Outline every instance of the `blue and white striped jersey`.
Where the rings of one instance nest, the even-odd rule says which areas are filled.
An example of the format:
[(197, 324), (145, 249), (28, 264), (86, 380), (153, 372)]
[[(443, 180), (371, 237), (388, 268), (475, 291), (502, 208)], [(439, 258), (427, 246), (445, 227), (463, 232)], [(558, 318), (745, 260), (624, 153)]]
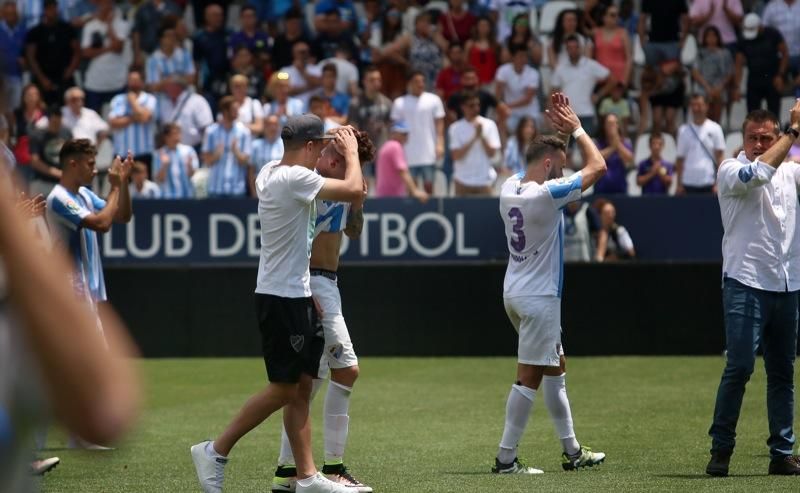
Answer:
[(562, 208), (569, 203), (581, 199), (582, 183), (582, 174), (578, 172), (566, 178), (545, 181), (541, 184), (531, 181), (522, 183), (524, 175), (520, 173), (509, 178), (502, 186), (499, 204), (500, 213), (503, 220), (510, 254), (504, 284), (504, 297), (509, 298), (520, 296), (561, 296), (563, 287), (563, 264), (564, 224)]
[(73, 263), (73, 286), (79, 296), (90, 296), (94, 302), (107, 300), (99, 247), (96, 232), (82, 226), (81, 223), (84, 218), (105, 208), (106, 202), (86, 187), (81, 187), (75, 195), (58, 183), (47, 197), (47, 218), (54, 240), (63, 245)]
[[(142, 91), (137, 98), (138, 104), (152, 113), (151, 119), (145, 123), (134, 122), (124, 128), (113, 130), (114, 152), (122, 157), (130, 150), (136, 156), (151, 153), (154, 149), (154, 141), (157, 104), (157, 98), (152, 94)], [(125, 116), (132, 116), (132, 108), (125, 92), (112, 98), (110, 105), (109, 119)]]
[(349, 203), (321, 200), (316, 200), (316, 206), (317, 214), (315, 224), (315, 236), (322, 232), (334, 233), (343, 231), (346, 227), (347, 219), (350, 207)]
[(175, 149), (170, 149), (166, 146), (154, 152), (152, 164), (152, 176), (157, 181), (161, 169), (164, 164), (161, 158), (162, 153), (167, 155), (169, 169), (166, 174), (166, 178), (163, 182), (159, 182), (161, 193), (161, 197), (167, 199), (185, 199), (194, 197), (194, 189), (190, 178), (187, 172), (187, 162), (196, 170), (199, 168), (199, 159), (194, 149), (190, 146), (179, 143)]
[[(16, 3), (20, 19), (24, 24), (28, 30), (40, 24), (44, 9), (44, 0), (17, 0)], [(59, 15), (61, 19), (68, 22), (73, 18), (78, 17), (94, 12), (97, 8), (88, 0), (59, 0), (58, 5)]]
[(279, 136), (275, 141), (271, 142), (265, 139), (261, 138), (253, 140), (252, 145), (251, 163), (255, 169), (256, 176), (264, 165), (271, 161), (279, 161), (282, 159), (284, 152), (284, 147), (282, 139)]
[(232, 143), (236, 141), (239, 152), (251, 156), (251, 134), (248, 128), (240, 122), (235, 122), (229, 130), (219, 123), (214, 123), (207, 128), (203, 142), (202, 152), (214, 153), (221, 143), (224, 148), (221, 158), (210, 167), (208, 182), (208, 192), (210, 196), (243, 196), (246, 192), (247, 166), (239, 164), (232, 150)]
[(160, 82), (168, 76), (177, 75), (189, 75), (195, 73), (195, 68), (191, 55), (188, 51), (177, 47), (169, 57), (159, 49), (153, 52), (148, 59), (146, 65), (146, 81), (148, 84)]

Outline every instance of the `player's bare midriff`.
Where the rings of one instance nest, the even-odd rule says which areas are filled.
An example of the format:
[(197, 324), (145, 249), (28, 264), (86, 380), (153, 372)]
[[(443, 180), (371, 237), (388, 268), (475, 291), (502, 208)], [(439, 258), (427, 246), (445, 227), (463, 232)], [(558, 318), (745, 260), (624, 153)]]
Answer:
[(338, 268), (339, 260), (339, 253), (341, 242), (343, 232), (320, 232), (313, 242), (310, 264), (311, 269), (321, 269), (336, 272)]

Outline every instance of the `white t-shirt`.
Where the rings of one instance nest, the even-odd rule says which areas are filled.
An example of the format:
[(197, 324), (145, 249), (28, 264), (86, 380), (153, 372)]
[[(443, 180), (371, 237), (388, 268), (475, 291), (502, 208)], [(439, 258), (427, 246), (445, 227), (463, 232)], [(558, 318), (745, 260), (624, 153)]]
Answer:
[(163, 123), (177, 123), (181, 129), (181, 143), (192, 146), (199, 145), (202, 141), (204, 129), (214, 123), (213, 115), (208, 102), (204, 97), (195, 93), (191, 88), (182, 92), (174, 103), (168, 98), (161, 98), (159, 108), (159, 120)]
[(129, 188), (131, 198), (144, 199), (154, 199), (161, 198), (161, 190), (159, 186), (154, 182), (146, 179), (140, 192), (136, 186), (132, 184)]
[(677, 144), (677, 158), (684, 158), (683, 184), (694, 187), (705, 187), (713, 185), (716, 179), (716, 165), (714, 155), (715, 151), (724, 151), (726, 146), (723, 132), (719, 124), (707, 118), (702, 125), (698, 126), (691, 122), (681, 125), (678, 133)]
[[(300, 89), (307, 88), (308, 84), (297, 68), (293, 65), (285, 66), (279, 71), (288, 73), (289, 78), (290, 89)], [(310, 87), (309, 89), (301, 93), (294, 95), (294, 97), (302, 101), (304, 109), (308, 107), (309, 100), (315, 89)], [(320, 65), (309, 64), (306, 68), (306, 74), (316, 77), (321, 77), (322, 73)]]
[[(462, 159), (454, 160), (453, 177), (463, 185), (477, 187), (491, 185), (495, 180), (497, 176), (491, 161), (494, 156), (488, 156), (481, 141), (476, 141)], [(474, 124), (464, 119), (460, 119), (451, 125), (448, 130), (450, 151), (461, 148), (473, 139), (476, 133)], [(498, 151), (501, 147), (499, 133), (495, 121), (479, 116), (475, 119), (480, 122), (482, 126), (481, 132), (484, 139), (489, 143), (490, 147)]]
[(248, 96), (246, 96), (242, 104), (240, 105), (238, 113), (237, 121), (247, 125), (254, 123), (254, 121), (262, 119), (264, 116), (263, 106), (260, 102)]
[(445, 118), (445, 111), (441, 99), (433, 93), (423, 92), (419, 97), (408, 94), (394, 100), (391, 115), (392, 121), (403, 121), (409, 129), (408, 140), (404, 147), (409, 167), (436, 164), (436, 145), (437, 141), (436, 120)]
[(79, 115), (75, 115), (66, 105), (62, 109), (62, 122), (63, 126), (71, 131), (74, 139), (88, 139), (93, 145), (97, 145), (97, 135), (101, 132), (108, 132), (110, 128), (109, 124), (101, 118), (99, 114), (93, 110), (88, 108), (82, 108)]
[[(107, 52), (90, 60), (84, 78), (84, 88), (91, 91), (104, 92), (122, 89), (126, 86), (127, 76), (127, 64), (123, 52)], [(92, 46), (94, 38), (102, 39), (102, 47), (110, 46), (111, 41), (108, 31), (108, 24), (94, 17), (82, 28), (81, 43), (81, 48), (85, 49)], [(115, 16), (112, 22), (114, 32), (117, 38), (123, 40), (126, 44), (130, 29), (130, 25), (119, 16)]]
[[(540, 83), (540, 77), (538, 71), (534, 68), (526, 65), (521, 73), (517, 73), (511, 63), (506, 63), (499, 67), (496, 74), (495, 79), (505, 84), (505, 90), (503, 96), (503, 102), (507, 103), (514, 103), (524, 98), (526, 90), (530, 88), (538, 90)], [(538, 98), (534, 96), (531, 102), (526, 106), (515, 108), (511, 110), (512, 115), (517, 116), (530, 116), (536, 118), (540, 116), (540, 110)]]
[(576, 65), (568, 61), (558, 64), (553, 74), (551, 83), (553, 87), (558, 87), (570, 100), (571, 105), (578, 116), (594, 116), (595, 110), (591, 98), (595, 85), (609, 76), (610, 71), (596, 61), (582, 56)]
[(261, 227), (261, 248), (256, 293), (265, 294), (288, 298), (306, 298), (311, 296), (309, 265), (317, 215), (315, 198), (325, 182), (324, 178), (300, 165), (280, 165), (280, 161), (273, 161), (263, 166), (256, 179), (256, 189), (259, 201), (258, 210)]
[(547, 181), (541, 184), (531, 181), (522, 183), (522, 173), (510, 177), (502, 186), (499, 204), (501, 216), (504, 222), (510, 256), (504, 282), (504, 298), (511, 298), (521, 296), (561, 296), (563, 285), (563, 249), (564, 221), (562, 208), (569, 203), (581, 199), (582, 173), (578, 172), (567, 178)]
[(348, 61), (337, 57), (324, 60), (317, 65), (323, 67), (328, 63), (332, 63), (336, 65), (337, 71), (336, 91), (350, 95), (350, 88), (352, 83), (358, 83), (359, 77), (359, 72), (355, 65)]

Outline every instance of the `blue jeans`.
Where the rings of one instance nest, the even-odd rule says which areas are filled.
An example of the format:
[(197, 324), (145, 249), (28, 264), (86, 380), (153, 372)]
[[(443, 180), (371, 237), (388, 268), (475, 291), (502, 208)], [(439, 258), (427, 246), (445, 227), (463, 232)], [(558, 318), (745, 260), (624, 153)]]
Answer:
[(746, 385), (753, 371), (758, 347), (762, 348), (767, 378), (767, 411), (770, 435), (767, 441), (771, 457), (776, 458), (792, 454), (795, 437), (793, 431), (794, 399), (794, 363), (797, 346), (798, 322), (798, 292), (770, 292), (751, 288), (731, 278), (725, 278), (723, 286), (723, 301), (726, 338), (727, 360), (717, 394), (712, 426), (709, 431), (712, 441), (711, 452), (732, 452), (735, 445), (736, 427), (740, 412)]
[(435, 174), (435, 164), (428, 165), (409, 166), (409, 172), (411, 176), (414, 180), (421, 178), (425, 184), (432, 184), (434, 180)]
[(674, 60), (679, 60), (681, 51), (680, 44), (677, 40), (674, 42), (648, 42), (643, 45), (643, 49), (647, 65), (657, 66), (664, 62)]

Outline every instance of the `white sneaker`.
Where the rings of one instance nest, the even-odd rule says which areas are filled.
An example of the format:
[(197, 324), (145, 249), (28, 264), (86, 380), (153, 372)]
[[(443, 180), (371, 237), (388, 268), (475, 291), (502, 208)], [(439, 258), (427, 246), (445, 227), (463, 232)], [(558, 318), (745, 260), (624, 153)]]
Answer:
[(338, 484), (328, 479), (318, 472), (313, 478), (312, 484), (308, 486), (302, 486), (298, 480), (296, 486), (296, 493), (353, 493), (353, 490), (344, 485)]
[(190, 450), (195, 467), (199, 482), (204, 493), (221, 493), (224, 479), (224, 468), (229, 459), (219, 456), (214, 457), (208, 450), (207, 447), (211, 446), (211, 441), (205, 441), (191, 447)]
[(69, 449), (76, 449), (94, 451), (109, 451), (114, 450), (114, 448), (92, 443), (82, 439), (82, 438), (72, 435), (68, 438), (67, 447)]
[(57, 457), (51, 457), (44, 459), (39, 459), (35, 460), (30, 463), (31, 473), (36, 476), (42, 476), (56, 467), (60, 463), (60, 459)]

